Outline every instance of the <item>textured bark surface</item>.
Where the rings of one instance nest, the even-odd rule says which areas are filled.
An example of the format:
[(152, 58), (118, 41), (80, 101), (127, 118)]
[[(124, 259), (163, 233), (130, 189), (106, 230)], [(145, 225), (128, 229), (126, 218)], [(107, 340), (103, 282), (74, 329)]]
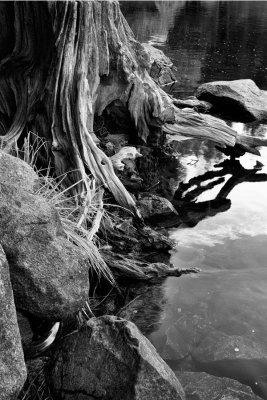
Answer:
[[(136, 213), (135, 202), (114, 172), (111, 161), (96, 144), (97, 139), (94, 133), (94, 117), (101, 115), (108, 105), (117, 100), (125, 107), (136, 129), (136, 139), (144, 143), (155, 129), (162, 137), (162, 129), (173, 138), (180, 140), (185, 136), (211, 140), (222, 146), (234, 146), (237, 141), (242, 148), (242, 140), (237, 139), (237, 133), (228, 127), (220, 120), (195, 112), (176, 108), (172, 100), (157, 84), (148, 73), (151, 69), (151, 58), (143, 46), (134, 39), (131, 31), (120, 10), (118, 2), (113, 1), (53, 2), (20, 2), (0, 3), (0, 21), (2, 29), (0, 37), (0, 134), (6, 145), (11, 146), (28, 128), (48, 140), (57, 175), (69, 172), (65, 180), (67, 184), (80, 182), (76, 188), (79, 195), (83, 194), (88, 187), (87, 174), (91, 175), (102, 185), (108, 188), (120, 204)], [(246, 144), (246, 151), (254, 151), (255, 143)]]

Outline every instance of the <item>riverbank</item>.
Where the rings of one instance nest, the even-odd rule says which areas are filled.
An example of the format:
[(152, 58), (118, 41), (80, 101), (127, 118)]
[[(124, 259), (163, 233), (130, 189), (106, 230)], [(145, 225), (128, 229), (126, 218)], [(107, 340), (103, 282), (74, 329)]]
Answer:
[[(227, 195), (235, 185), (249, 178), (254, 179), (261, 168), (260, 164), (249, 170), (242, 168), (235, 160), (246, 152), (258, 154), (258, 147), (267, 144), (266, 138), (241, 135), (219, 118), (217, 113), (235, 107), (247, 117), (247, 99), (232, 100), (219, 105), (211, 95), (209, 101), (193, 98), (180, 100), (167, 95), (164, 90), (175, 81), (172, 62), (160, 51), (136, 42), (122, 17), (117, 3), (100, 5), (97, 10), (115, 19), (111, 37), (122, 38), (124, 44), (116, 54), (112, 46), (113, 53), (122, 63), (110, 61), (110, 52), (106, 52), (105, 73), (97, 71), (101, 76), (98, 110), (92, 117), (92, 107), (88, 107), (90, 130), (83, 120), (74, 143), (85, 144), (78, 159), (83, 180), (71, 185), (69, 190), (62, 185), (71, 182), (67, 173), (55, 178), (43, 171), (39, 175), (20, 159), (1, 151), (1, 280), (3, 284), (1, 290), (4, 342), (1, 362), (4, 367), (1, 396), (8, 400), (16, 397), (28, 375), (26, 385), (19, 395), (21, 399), (39, 397), (70, 400), (78, 398), (123, 399), (184, 399), (199, 390), (198, 397), (208, 399), (210, 386), (214, 385), (220, 397), (237, 394), (238, 398), (257, 399), (250, 389), (237, 382), (198, 374), (194, 371), (176, 375), (159, 356), (154, 348), (131, 321), (142, 314), (143, 303), (134, 294), (133, 281), (146, 283), (141, 289), (160, 299), (158, 285), (166, 276), (197, 272), (193, 265), (183, 271), (164, 261), (173, 245), (166, 229), (186, 222), (192, 226), (210, 214), (229, 207)], [(174, 152), (173, 143), (200, 139), (211, 140), (231, 159), (223, 163), (222, 170), (232, 173), (233, 179), (210, 209), (209, 204), (196, 205), (195, 200), (203, 189), (203, 184), (210, 180), (211, 175), (179, 185), (176, 176), (180, 161)], [(97, 310), (104, 287), (107, 293), (113, 287), (124, 295), (122, 308), (108, 300), (102, 310)], [(60, 166), (73, 159), (54, 141), (52, 151)], [(262, 113), (257, 102), (257, 113), (249, 112), (250, 118), (265, 119), (264, 103)], [(238, 82), (239, 93), (252, 84), (254, 90), (253, 82)], [(156, 324), (160, 306), (155, 309), (151, 325)], [(212, 174), (212, 178), (220, 180), (223, 176), (220, 171)], [(18, 154), (27, 160), (31, 158), (27, 151)], [(84, 190), (74, 191), (76, 184)], [(94, 176), (89, 178), (89, 165)], [(231, 351), (235, 351), (234, 343), (230, 343)], [(259, 98), (266, 97), (259, 89)], [(59, 132), (65, 140), (65, 130)], [(208, 187), (213, 187), (214, 182), (207, 182)]]

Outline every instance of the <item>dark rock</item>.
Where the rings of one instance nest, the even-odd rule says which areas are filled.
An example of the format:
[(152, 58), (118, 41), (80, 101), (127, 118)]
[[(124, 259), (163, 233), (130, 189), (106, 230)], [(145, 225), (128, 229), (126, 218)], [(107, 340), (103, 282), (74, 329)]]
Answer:
[(53, 392), (59, 399), (70, 400), (78, 399), (127, 400), (134, 399), (145, 400), (160, 400), (185, 399), (183, 390), (177, 378), (164, 361), (160, 358), (152, 344), (144, 337), (133, 323), (113, 316), (106, 316), (98, 318), (92, 318), (80, 331), (66, 337), (61, 341), (51, 374)]
[(50, 357), (38, 357), (40, 358), (29, 359), (26, 361), (27, 373), (28, 376), (27, 381), (21, 393), (19, 398), (24, 400), (25, 399), (51, 399), (49, 384), (47, 380), (47, 370), (49, 369), (49, 365)]
[(0, 182), (3, 183), (13, 185), (20, 187), (23, 187), (23, 189), (30, 192), (34, 192), (39, 186), (39, 177), (35, 172), (27, 163), (16, 157), (10, 155), (1, 150), (0, 151)]
[(9, 262), (11, 279), (17, 308), (18, 308), (45, 319), (60, 320), (75, 316), (87, 297), (89, 285), (88, 270), (84, 258), (72, 244), (66, 239), (56, 210), (52, 207), (42, 198), (31, 194), (17, 187), (0, 183), (0, 240), (6, 253)]
[(26, 379), (26, 370), (18, 325), (17, 323), (16, 312), (10, 280), (9, 273), (9, 268), (4, 251), (1, 245), (0, 246), (0, 317), (0, 400), (15, 400), (23, 386)]
[(143, 218), (152, 224), (157, 225), (162, 227), (167, 226), (171, 222), (177, 221), (181, 222), (177, 212), (174, 208), (170, 201), (165, 198), (153, 194), (147, 193), (142, 193), (139, 197), (137, 204), (137, 206)]
[(175, 99), (174, 97), (173, 101), (174, 105), (179, 108), (192, 108), (196, 111), (199, 112), (206, 113), (210, 111), (212, 107), (212, 104), (206, 101), (202, 100), (198, 100), (195, 96), (191, 96), (191, 97), (184, 99)]
[(139, 231), (139, 242), (141, 246), (142, 249), (147, 250), (153, 250), (168, 251), (172, 249), (175, 245), (175, 240), (170, 239), (167, 235), (165, 235), (162, 233), (152, 229), (147, 226), (143, 226)]
[(248, 79), (243, 80), (225, 81), (219, 81), (202, 84), (197, 90), (196, 95), (200, 100), (204, 100), (210, 102), (215, 107), (215, 111), (236, 121), (247, 122), (255, 120), (267, 120), (267, 91), (260, 90), (252, 80)]
[(187, 400), (260, 400), (260, 398), (252, 392), (252, 389), (248, 386), (242, 384), (237, 381), (228, 378), (222, 377), (217, 377), (201, 372), (184, 372), (177, 374), (180, 381), (185, 391)]
[(40, 319), (31, 315), (20, 312), (22, 311), (17, 311), (18, 322), (21, 338), (24, 354), (26, 360), (37, 357), (46, 351), (52, 345), (55, 340), (60, 328), (60, 323)]
[(199, 315), (191, 313), (183, 313), (182, 310), (180, 316), (177, 321), (174, 318), (173, 324), (169, 327), (165, 334), (165, 340), (161, 347), (159, 351), (160, 354), (164, 359), (173, 360), (173, 359), (180, 360), (190, 355), (195, 348), (198, 348), (200, 339), (209, 331), (210, 327), (205, 319)]
[(28, 319), (22, 312), (18, 311), (17, 312), (17, 317), (19, 329), (20, 332), (22, 345), (24, 349), (30, 345), (32, 341), (33, 334), (34, 334)]

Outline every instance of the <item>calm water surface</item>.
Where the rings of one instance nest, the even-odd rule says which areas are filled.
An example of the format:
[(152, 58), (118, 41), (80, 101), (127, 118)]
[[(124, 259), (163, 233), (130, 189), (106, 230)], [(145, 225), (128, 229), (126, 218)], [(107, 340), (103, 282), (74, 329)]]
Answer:
[[(264, 359), (267, 355), (267, 148), (261, 150), (262, 157), (247, 154), (232, 164), (208, 142), (202, 143), (195, 140), (177, 146), (177, 154), (182, 165), (178, 172), (181, 182), (175, 198), (184, 222), (169, 233), (177, 242), (177, 248), (172, 255), (173, 265), (181, 267), (194, 266), (202, 268), (202, 273), (177, 279), (169, 278), (159, 290), (161, 302), (149, 336), (161, 355), (176, 372), (186, 369), (206, 371), (215, 375), (229, 376), (251, 385), (256, 392), (267, 400), (267, 365)], [(138, 40), (158, 46), (171, 58), (177, 68), (177, 83), (173, 89), (175, 95), (181, 97), (191, 95), (200, 84), (207, 81), (252, 78), (262, 90), (267, 88), (267, 2), (216, 2), (180, 1), (176, 2), (122, 2), (123, 11)], [(267, 137), (267, 125), (247, 125), (236, 123), (231, 125), (239, 132)]]
[(135, 2), (121, 1), (121, 8), (137, 39), (142, 42), (146, 42), (160, 48), (170, 57), (177, 69), (176, 76), (178, 82), (173, 89), (175, 94), (180, 96), (191, 95), (196, 88), (203, 82), (246, 78), (251, 78), (263, 89), (267, 89), (267, 2), (263, 1), (161, 1), (149, 2), (143, 1)]

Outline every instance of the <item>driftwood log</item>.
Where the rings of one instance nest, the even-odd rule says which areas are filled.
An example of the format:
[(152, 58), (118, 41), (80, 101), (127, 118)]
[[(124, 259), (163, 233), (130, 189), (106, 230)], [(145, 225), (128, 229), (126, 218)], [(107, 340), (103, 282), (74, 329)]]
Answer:
[(115, 101), (119, 101), (134, 123), (136, 131), (136, 140), (145, 143), (155, 128), (161, 135), (164, 131), (171, 140), (180, 140), (185, 137), (193, 137), (212, 140), (221, 147), (239, 145), (247, 151), (256, 152), (255, 146), (267, 144), (261, 139), (241, 137), (222, 121), (213, 117), (190, 110), (180, 110), (173, 104), (173, 100), (159, 87), (149, 75), (150, 65), (150, 58), (147, 51), (134, 37), (116, 1), (94, 1), (32, 2), (0, 2), (0, 134), (3, 144), (10, 147), (22, 138), (28, 130), (33, 131), (48, 141), (57, 176), (67, 173), (66, 183), (70, 185), (78, 181), (77, 190), (79, 196), (87, 191), (88, 175), (92, 175), (99, 183), (110, 190), (119, 204), (136, 213), (135, 202), (116, 175), (110, 160), (97, 145), (94, 129), (94, 117), (101, 115), (108, 105)]

